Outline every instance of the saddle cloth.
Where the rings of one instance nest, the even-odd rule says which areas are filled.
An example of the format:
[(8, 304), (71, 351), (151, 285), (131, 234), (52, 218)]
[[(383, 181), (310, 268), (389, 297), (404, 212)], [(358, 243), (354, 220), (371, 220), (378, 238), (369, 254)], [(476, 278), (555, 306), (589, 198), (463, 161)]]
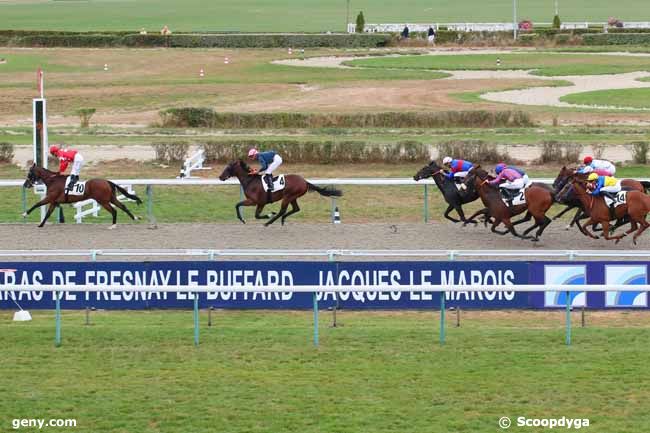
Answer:
[[(517, 191), (512, 200), (512, 205), (514, 206), (524, 204), (526, 203), (525, 194), (526, 189), (529, 188), (533, 181), (529, 181), (523, 188)], [(502, 201), (507, 205), (509, 204), (507, 199), (503, 198), (503, 195), (502, 197)], [(503, 188), (500, 190), (503, 191)]]
[[(273, 177), (273, 190), (274, 192), (285, 189), (285, 176), (283, 175), (278, 175), (280, 176)], [(262, 184), (264, 191), (268, 191), (268, 188), (266, 183), (264, 179), (262, 177)]]
[[(84, 195), (85, 191), (85, 189), (86, 181), (77, 181), (74, 185), (72, 189), (69, 193), (69, 195), (76, 196), (80, 196)], [(65, 182), (66, 187), (69, 183), (70, 181), (70, 177), (69, 175), (66, 179), (66, 184)]]
[(609, 196), (605, 195), (603, 195), (604, 200), (608, 207), (611, 207), (612, 203), (615, 203), (615, 207), (626, 204), (626, 196), (628, 191), (621, 191), (617, 193), (616, 194), (616, 201), (612, 200)]

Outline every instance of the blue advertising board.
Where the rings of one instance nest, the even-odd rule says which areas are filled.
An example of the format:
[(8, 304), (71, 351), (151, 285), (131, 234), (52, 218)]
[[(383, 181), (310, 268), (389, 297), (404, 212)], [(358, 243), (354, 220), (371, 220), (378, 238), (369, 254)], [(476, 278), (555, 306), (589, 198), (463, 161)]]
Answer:
[[(267, 309), (307, 309), (312, 307), (312, 294), (286, 291), (276, 293), (219, 291), (219, 287), (252, 287), (266, 285), (289, 287), (296, 285), (317, 285), (323, 289), (317, 294), (321, 308), (336, 306), (346, 309), (431, 309), (440, 307), (439, 293), (417, 291), (358, 292), (353, 287), (375, 284), (397, 285), (442, 284), (464, 285), (483, 284), (505, 287), (515, 284), (538, 284), (549, 283), (572, 284), (646, 284), (648, 262), (527, 262), (523, 261), (457, 262), (448, 261), (388, 262), (308, 262), (212, 261), (188, 262), (161, 261), (157, 262), (16, 262), (0, 263), (0, 268), (16, 269), (10, 273), (0, 273), (0, 309), (16, 309), (16, 302), (24, 309), (54, 309), (56, 295), (50, 291), (13, 292), (2, 290), (2, 284), (74, 284), (135, 286), (214, 285), (216, 291), (198, 294), (200, 308)], [(192, 308), (194, 298), (191, 290), (186, 292), (62, 292), (61, 307), (67, 309), (95, 308), (110, 309)], [(511, 291), (461, 292), (445, 293), (445, 305), (451, 307), (489, 309), (504, 308), (557, 308), (566, 306), (566, 292), (548, 292), (516, 293)], [(647, 292), (569, 292), (573, 307), (600, 308), (648, 308)], [(327, 285), (350, 285), (351, 291), (335, 294), (327, 291)]]

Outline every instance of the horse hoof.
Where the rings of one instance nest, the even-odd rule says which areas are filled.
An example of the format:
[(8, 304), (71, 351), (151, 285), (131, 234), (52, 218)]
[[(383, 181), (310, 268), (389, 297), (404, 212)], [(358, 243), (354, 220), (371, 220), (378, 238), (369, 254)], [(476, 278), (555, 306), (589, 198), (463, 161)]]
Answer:
[(134, 220), (136, 221), (140, 220), (140, 217), (138, 216), (134, 216)]
[(112, 230), (116, 228), (116, 224), (114, 224), (108, 227), (110, 228), (107, 229)]
[(567, 227), (566, 225), (564, 229), (567, 231), (570, 230), (571, 226), (572, 225), (567, 225)]
[(532, 238), (531, 241), (534, 242), (539, 242), (539, 238)]
[(24, 218), (27, 218), (28, 215), (27, 212), (24, 212), (20, 215)]

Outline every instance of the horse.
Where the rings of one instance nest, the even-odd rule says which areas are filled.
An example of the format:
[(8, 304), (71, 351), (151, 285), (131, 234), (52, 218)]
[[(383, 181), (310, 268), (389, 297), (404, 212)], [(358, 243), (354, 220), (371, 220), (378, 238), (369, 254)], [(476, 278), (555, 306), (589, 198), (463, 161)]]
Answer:
[(82, 195), (65, 195), (67, 177), (33, 164), (29, 170), (27, 177), (23, 185), (24, 188), (29, 188), (38, 183), (44, 183), (47, 188), (46, 196), (28, 210), (21, 215), (25, 218), (36, 208), (49, 204), (45, 217), (38, 227), (43, 227), (55, 208), (61, 204), (72, 203), (89, 199), (93, 199), (97, 202), (112, 215), (112, 224), (109, 229), (116, 228), (117, 212), (111, 205), (112, 204), (122, 210), (134, 220), (139, 219), (132, 214), (126, 206), (117, 199), (116, 191), (135, 201), (138, 205), (142, 203), (140, 198), (130, 193), (120, 186), (110, 181), (103, 179), (91, 179), (85, 182), (85, 187)]
[[(455, 223), (461, 222), (477, 224), (476, 221), (466, 219), (462, 207), (463, 204), (473, 202), (479, 198), (478, 192), (472, 187), (463, 192), (459, 191), (455, 183), (447, 178), (444, 174), (444, 169), (437, 165), (436, 161), (434, 160), (417, 172), (412, 178), (416, 181), (427, 178), (432, 177), (448, 205), (443, 217)], [(456, 210), (461, 220), (453, 218), (449, 215), (452, 210)]]
[[(555, 201), (551, 188), (544, 184), (534, 183), (524, 190), (526, 203), (509, 207), (503, 201), (498, 186), (489, 186), (490, 177), (488, 173), (479, 166), (475, 166), (469, 173), (464, 182), (467, 186), (473, 183), (488, 211), (488, 215), (493, 218), (492, 232), (503, 235), (509, 232), (519, 238), (537, 241), (547, 226), (552, 222), (545, 214)], [(530, 227), (520, 236), (515, 230), (513, 226), (529, 221), (533, 217), (536, 223)], [(511, 217), (519, 214), (527, 210), (526, 216), (515, 223), (511, 223)], [(502, 222), (507, 226), (508, 231), (499, 231), (495, 229)], [(538, 228), (534, 236), (527, 236), (534, 228)]]
[[(235, 208), (238, 219), (245, 225), (245, 221), (241, 215), (240, 208), (244, 206), (256, 206), (255, 219), (269, 219), (264, 226), (268, 226), (280, 218), (283, 226), (287, 217), (300, 211), (297, 199), (309, 191), (314, 191), (325, 197), (339, 197), (343, 195), (342, 191), (332, 188), (321, 188), (306, 181), (302, 176), (290, 174), (285, 176), (285, 187), (272, 193), (270, 200), (267, 193), (263, 188), (261, 176), (250, 173), (250, 168), (243, 160), (239, 159), (229, 163), (218, 178), (223, 182), (231, 177), (237, 177), (243, 189), (246, 199), (236, 204)], [(282, 200), (280, 211), (273, 215), (260, 215), (264, 205)], [(290, 204), (292, 208), (287, 214), (287, 209)]]
[[(599, 238), (588, 231), (586, 227), (591, 224), (601, 223), (603, 230), (603, 237), (607, 240), (615, 240), (617, 244), (622, 238), (635, 231), (637, 231), (633, 237), (633, 242), (636, 246), (636, 240), (647, 228), (650, 224), (646, 221), (646, 217), (650, 210), (650, 197), (643, 192), (636, 190), (632, 190), (627, 192), (626, 204), (615, 207), (613, 214), (602, 196), (594, 196), (587, 192), (586, 180), (585, 180), (574, 175), (557, 196), (561, 199), (571, 199), (573, 194), (581, 203), (583, 208), (590, 218), (585, 224), (583, 233), (594, 240)], [(615, 218), (620, 220), (627, 216), (631, 223), (631, 228), (622, 235), (610, 236), (609, 228), (610, 220)]]
[[(582, 174), (576, 173), (576, 169), (570, 169), (565, 166), (563, 166), (553, 183), (553, 187), (557, 195), (562, 190), (572, 176), (578, 176), (586, 180), (587, 174)], [(576, 197), (564, 203), (568, 206), (552, 219), (556, 220), (572, 209), (579, 208), (570, 224), (565, 228), (568, 229), (580, 220), (589, 217), (583, 210), (581, 202)], [(639, 181), (632, 179), (623, 179), (620, 184), (624, 189), (645, 192), (650, 191), (650, 182), (646, 181)], [(615, 229), (628, 222), (625, 220), (620, 220), (612, 227)], [(578, 228), (586, 235), (581, 225), (577, 224)], [(595, 226), (591, 230), (595, 230)]]

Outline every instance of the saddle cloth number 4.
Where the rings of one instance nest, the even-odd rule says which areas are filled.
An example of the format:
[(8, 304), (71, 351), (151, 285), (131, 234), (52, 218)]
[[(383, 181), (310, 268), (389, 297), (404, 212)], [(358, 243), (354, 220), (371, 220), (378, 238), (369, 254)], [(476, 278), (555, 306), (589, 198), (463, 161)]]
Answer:
[[(281, 190), (285, 188), (285, 176), (283, 175), (279, 175), (278, 177), (274, 179), (273, 186), (273, 192)], [(262, 179), (262, 183), (264, 191), (268, 191), (268, 188), (266, 182)]]

